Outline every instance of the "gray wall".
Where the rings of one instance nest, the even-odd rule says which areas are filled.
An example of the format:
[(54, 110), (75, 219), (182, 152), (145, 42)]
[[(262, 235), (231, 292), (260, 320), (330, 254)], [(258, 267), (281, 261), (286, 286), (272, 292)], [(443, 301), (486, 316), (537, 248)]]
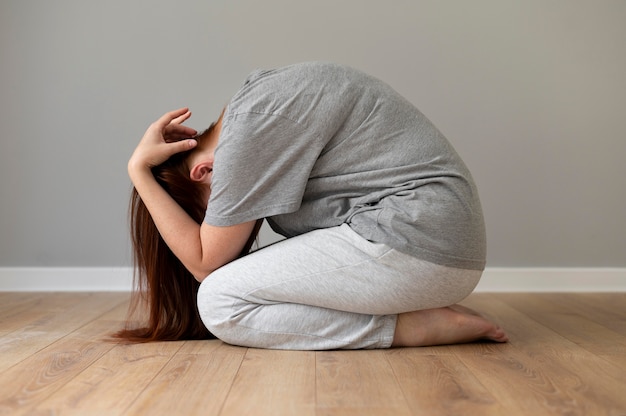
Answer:
[(126, 161), (148, 124), (167, 110), (189, 105), (195, 114), (189, 124), (200, 130), (211, 122), (250, 70), (308, 60), (329, 60), (349, 64), (383, 78), (412, 101), (445, 133), (470, 166), (480, 189), (488, 225), (489, 266), (626, 267), (626, 169), (623, 160), (626, 154), (626, 2), (621, 0), (425, 1), (320, 0), (304, 2), (289, 0), (194, 1), (136, 0), (0, 0), (0, 266), (127, 266), (130, 261), (126, 214), (130, 183), (126, 175)]

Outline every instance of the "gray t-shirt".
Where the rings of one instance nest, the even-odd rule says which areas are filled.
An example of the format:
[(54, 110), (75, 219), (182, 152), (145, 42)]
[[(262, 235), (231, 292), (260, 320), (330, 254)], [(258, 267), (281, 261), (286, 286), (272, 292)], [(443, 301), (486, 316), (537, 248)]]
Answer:
[(271, 70), (260, 70), (252, 73), (226, 107), (214, 163), (211, 194), (205, 219), (207, 223), (218, 226), (227, 226), (265, 217), (273, 230), (287, 237), (346, 223), (356, 232), (368, 240), (386, 244), (400, 251), (424, 260), (445, 266), (481, 270), (485, 267), (486, 247), (484, 221), (477, 191), (469, 171), (451, 145), (423, 114), (385, 83), (351, 68), (329, 63), (310, 62)]

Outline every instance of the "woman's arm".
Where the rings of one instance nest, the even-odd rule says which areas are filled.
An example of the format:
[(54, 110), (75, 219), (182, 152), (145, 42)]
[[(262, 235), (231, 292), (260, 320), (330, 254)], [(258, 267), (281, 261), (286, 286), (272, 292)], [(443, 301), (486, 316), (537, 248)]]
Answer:
[[(180, 124), (192, 115), (187, 109), (180, 109), (166, 114), (149, 127), (130, 160), (128, 166), (129, 175), (136, 189), (150, 213), (157, 228), (162, 237), (172, 251), (198, 281), (202, 281), (212, 271), (237, 258), (251, 234), (254, 227), (255, 221), (248, 222), (228, 227), (217, 227), (206, 224), (199, 225), (189, 216), (157, 182), (152, 173), (151, 168), (162, 163), (175, 153), (191, 149), (196, 146), (195, 140), (187, 140), (196, 134), (195, 130)], [(176, 137), (179, 141), (167, 143), (165, 139), (166, 135)]]

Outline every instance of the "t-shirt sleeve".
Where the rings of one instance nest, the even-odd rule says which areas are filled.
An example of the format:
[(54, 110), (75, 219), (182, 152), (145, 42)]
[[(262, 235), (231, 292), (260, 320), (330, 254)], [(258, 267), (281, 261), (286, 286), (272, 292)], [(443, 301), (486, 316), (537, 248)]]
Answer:
[(210, 198), (205, 216), (205, 222), (217, 226), (227, 226), (253, 220), (297, 211), (300, 206), (310, 173), (323, 147), (321, 140), (311, 131), (306, 129), (299, 123), (281, 115), (272, 114), (249, 113), (229, 115), (225, 118), (215, 154)]

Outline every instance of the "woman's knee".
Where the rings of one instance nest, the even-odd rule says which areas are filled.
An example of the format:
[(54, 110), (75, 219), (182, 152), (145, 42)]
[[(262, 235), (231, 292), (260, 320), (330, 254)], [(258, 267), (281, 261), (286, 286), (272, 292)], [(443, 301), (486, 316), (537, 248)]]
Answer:
[(232, 325), (233, 318), (235, 314), (233, 308), (235, 301), (233, 296), (228, 289), (228, 285), (223, 283), (229, 280), (220, 278), (218, 270), (204, 279), (199, 288), (197, 296), (197, 305), (200, 317), (204, 325), (212, 334), (221, 339), (225, 338), (228, 330)]

